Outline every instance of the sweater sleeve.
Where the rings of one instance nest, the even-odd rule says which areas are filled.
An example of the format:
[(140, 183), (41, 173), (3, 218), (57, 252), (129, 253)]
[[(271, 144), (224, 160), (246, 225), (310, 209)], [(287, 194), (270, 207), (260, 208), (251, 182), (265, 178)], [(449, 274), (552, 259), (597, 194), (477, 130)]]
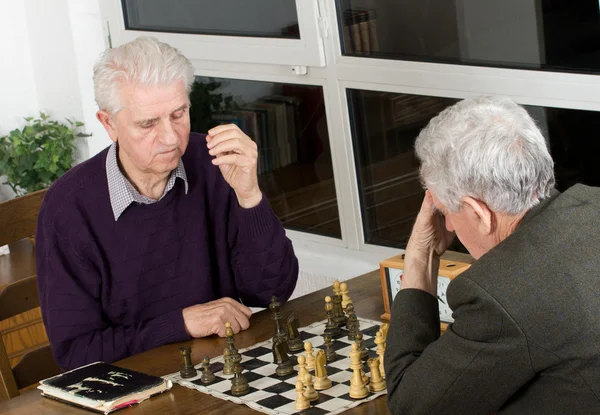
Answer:
[(38, 221), (38, 227), (36, 235), (36, 255), (39, 296), (43, 319), (53, 352), (56, 361), (62, 369), (69, 370), (96, 361), (103, 361), (110, 363), (126, 357), (170, 342), (181, 341), (190, 338), (185, 329), (181, 308), (155, 318), (146, 320), (129, 325), (115, 325), (107, 321), (102, 310), (101, 295), (102, 286), (100, 271), (91, 260), (87, 259), (83, 244), (65, 229), (58, 233), (54, 224), (48, 222), (43, 206)]
[(449, 326), (445, 334), (439, 337), (439, 323), (437, 299), (422, 290), (410, 289), (401, 290), (394, 300), (384, 359), (388, 396), (388, 405), (392, 414), (482, 414), (496, 412), (513, 395), (535, 375), (530, 361), (527, 341), (522, 331), (498, 303), (478, 285), (466, 278), (459, 277), (449, 285), (448, 298), (454, 311), (455, 322)]
[(245, 209), (239, 206), (235, 194), (231, 190), (229, 199), (230, 205), (229, 239), (232, 250), (232, 265), (237, 289), (241, 299), (246, 306), (261, 307), (267, 307), (272, 296), (277, 296), (280, 301), (286, 301), (291, 295), (295, 287), (298, 276), (298, 261), (294, 253), (291, 241), (286, 237), (284, 228), (270, 207), (267, 199), (264, 195), (261, 201), (256, 207)]

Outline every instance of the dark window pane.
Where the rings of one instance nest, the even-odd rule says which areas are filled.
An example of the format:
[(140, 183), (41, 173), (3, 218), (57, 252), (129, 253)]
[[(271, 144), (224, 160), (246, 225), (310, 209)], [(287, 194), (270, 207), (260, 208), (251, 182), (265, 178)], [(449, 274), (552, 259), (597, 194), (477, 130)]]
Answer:
[(258, 169), (260, 187), (267, 196), (273, 209), (286, 228), (304, 231), (339, 238), (341, 234), (324, 102), (323, 92), (321, 86), (300, 85), (229, 79), (197, 77), (191, 93), (191, 129), (195, 132), (205, 132), (218, 124), (235, 123), (257, 143), (259, 151)]
[(300, 39), (295, 1), (267, 0), (255, 0), (251, 1), (243, 0), (181, 0), (175, 1), (153, 0), (122, 0), (126, 28), (132, 30), (213, 35), (240, 36)]
[(378, 58), (535, 69), (586, 72), (600, 72), (600, 13), (598, 0), (580, 0), (576, 1), (552, 0), (437, 0), (430, 1), (413, 0), (338, 0), (338, 18), (344, 54), (352, 56), (369, 56)]
[[(367, 243), (401, 248), (405, 247), (424, 195), (418, 176), (418, 162), (414, 154), (414, 142), (420, 131), (431, 119), (445, 108), (455, 103), (457, 99), (357, 90), (348, 90), (354, 147), (365, 238)], [(526, 106), (529, 113), (534, 118), (549, 141), (549, 146), (554, 162), (558, 189), (563, 191), (577, 182), (600, 187), (600, 166), (597, 161), (600, 153), (600, 141), (596, 139), (596, 133), (600, 127), (600, 112)], [(450, 249), (464, 251), (459, 242)]]

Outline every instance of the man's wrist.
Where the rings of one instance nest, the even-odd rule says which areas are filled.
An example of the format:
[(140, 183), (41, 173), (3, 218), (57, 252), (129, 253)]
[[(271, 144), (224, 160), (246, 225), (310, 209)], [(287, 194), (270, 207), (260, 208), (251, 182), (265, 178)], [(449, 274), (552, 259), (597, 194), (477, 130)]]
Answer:
[(423, 249), (410, 244), (410, 241), (405, 251), (404, 260), (404, 271), (402, 277), (402, 289), (409, 288), (424, 290), (435, 296), (437, 295), (437, 277), (439, 269), (440, 259), (433, 249), (429, 250)]
[(238, 199), (238, 203), (241, 207), (245, 209), (249, 209), (258, 206), (262, 200), (263, 195), (259, 188), (251, 195), (246, 197), (242, 197), (236, 193), (237, 199)]

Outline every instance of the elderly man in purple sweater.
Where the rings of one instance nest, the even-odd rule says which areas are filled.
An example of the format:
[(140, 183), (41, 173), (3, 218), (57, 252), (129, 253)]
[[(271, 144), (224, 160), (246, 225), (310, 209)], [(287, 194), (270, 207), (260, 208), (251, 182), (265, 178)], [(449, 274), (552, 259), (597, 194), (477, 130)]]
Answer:
[(257, 145), (234, 125), (217, 126), (206, 135), (190, 133), (189, 92), (195, 76), (190, 62), (175, 49), (152, 38), (139, 38), (134, 41), (106, 52), (94, 69), (95, 95), (99, 110), (96, 116), (106, 129), (113, 143), (110, 147), (69, 171), (49, 189), (40, 211), (36, 241), (37, 270), (43, 319), (56, 360), (63, 369), (70, 369), (99, 360), (110, 362), (168, 343), (216, 334), (224, 337), (224, 323), (229, 321), (236, 333), (249, 327), (252, 311), (246, 306), (267, 306), (272, 295), (287, 301), (295, 286), (298, 274), (298, 264), (291, 243), (257, 184)]

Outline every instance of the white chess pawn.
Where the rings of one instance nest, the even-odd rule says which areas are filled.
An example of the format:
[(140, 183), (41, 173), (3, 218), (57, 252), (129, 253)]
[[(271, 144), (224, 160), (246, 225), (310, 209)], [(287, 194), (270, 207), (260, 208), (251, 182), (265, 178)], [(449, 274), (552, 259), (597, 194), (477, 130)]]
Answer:
[(297, 359), (298, 365), (298, 372), (297, 381), (303, 382), (305, 374), (308, 374), (308, 370), (306, 368), (306, 360), (305, 356), (301, 355), (299, 355)]
[(386, 384), (381, 375), (379, 371), (379, 363), (380, 363), (378, 358), (370, 358), (368, 361), (368, 365), (370, 369), (371, 375), (369, 386), (369, 390), (372, 392), (378, 392), (383, 390), (386, 388)]
[(313, 355), (313, 347), (311, 342), (306, 342), (304, 343), (304, 347), (306, 354), (306, 367), (309, 371), (315, 369), (315, 358)]
[(296, 382), (296, 387), (297, 397), (295, 403), (295, 409), (298, 410), (304, 410), (309, 408), (310, 406), (310, 402), (304, 395), (304, 387), (303, 382), (299, 381)]
[(342, 308), (345, 309), (348, 304), (353, 302), (352, 301), (349, 295), (348, 285), (344, 282), (340, 284), (340, 290), (342, 297)]
[(305, 392), (304, 390), (304, 395), (309, 401), (313, 401), (318, 400), (318, 393), (315, 389), (313, 385), (313, 378), (311, 374), (307, 372), (304, 376), (304, 385), (306, 388)]

